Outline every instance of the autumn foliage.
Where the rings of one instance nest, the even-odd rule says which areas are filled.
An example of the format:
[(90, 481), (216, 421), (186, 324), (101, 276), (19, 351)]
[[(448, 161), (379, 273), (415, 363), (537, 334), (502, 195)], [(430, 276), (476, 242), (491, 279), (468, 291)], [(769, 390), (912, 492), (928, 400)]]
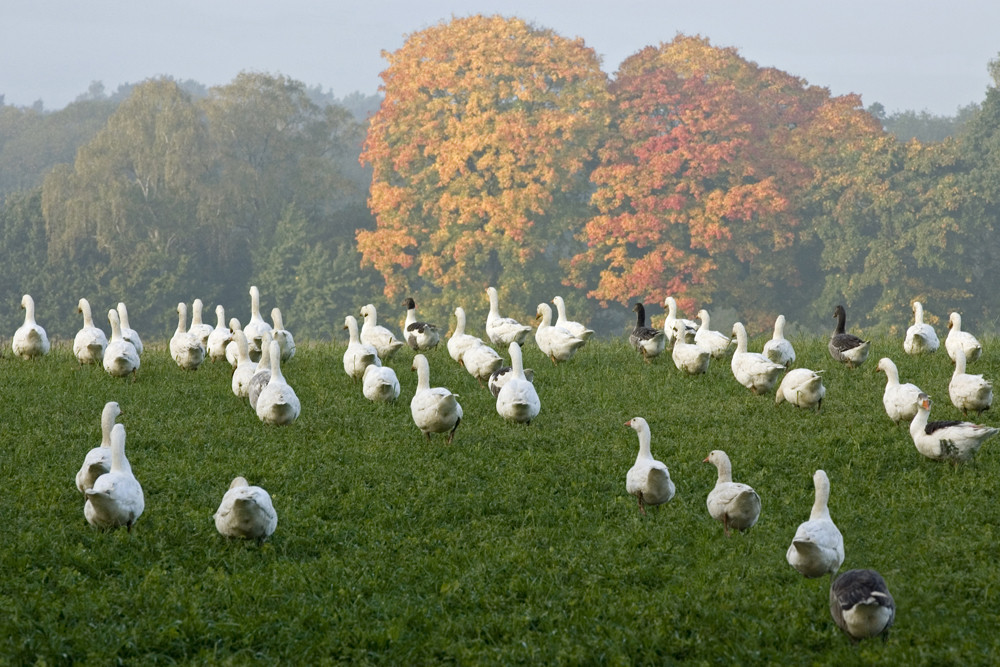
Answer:
[[(768, 304), (760, 296), (796, 288), (802, 281), (796, 251), (801, 225), (800, 196), (817, 175), (802, 145), (812, 142), (808, 136), (819, 111), (831, 100), (827, 90), (809, 86), (793, 76), (743, 60), (734, 49), (715, 48), (702, 38), (680, 36), (668, 44), (644, 49), (624, 62), (612, 87), (615, 129), (600, 151), (600, 163), (592, 177), (597, 189), (591, 200), (597, 212), (582, 232), (588, 248), (573, 258), (571, 275), (577, 287), (591, 286), (589, 295), (604, 301), (646, 300), (661, 303), (666, 295), (674, 295), (686, 310), (711, 301), (724, 287), (729, 303), (763, 310)], [(594, 268), (600, 271), (594, 285)]]
[(529, 307), (524, 287), (547, 282), (557, 286), (559, 245), (573, 241), (571, 231), (585, 218), (588, 187), (588, 163), (603, 138), (607, 123), (607, 79), (594, 52), (579, 40), (571, 40), (513, 18), (474, 16), (452, 20), (413, 34), (399, 51), (384, 54), (390, 65), (382, 74), (385, 99), (372, 121), (361, 158), (373, 168), (369, 205), (377, 220), (376, 229), (358, 231), (357, 240), (364, 264), (376, 267), (386, 279), (386, 296), (398, 296), (430, 285), (484, 299), (482, 289), (491, 283), (499, 287), (503, 298), (520, 296), (521, 306)]

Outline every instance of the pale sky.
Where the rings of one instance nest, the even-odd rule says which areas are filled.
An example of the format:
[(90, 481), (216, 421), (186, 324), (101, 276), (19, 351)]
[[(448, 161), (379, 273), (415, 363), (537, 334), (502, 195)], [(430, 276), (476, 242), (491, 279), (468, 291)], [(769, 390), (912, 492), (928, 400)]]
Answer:
[(602, 57), (604, 70), (612, 75), (623, 60), (643, 47), (671, 41), (678, 32), (705, 36), (716, 46), (735, 46), (742, 56), (763, 66), (777, 67), (836, 94), (859, 93), (865, 106), (880, 101), (889, 112), (911, 110), (952, 116), (959, 107), (983, 100), (989, 82), (987, 63), (1000, 53), (1000, 2), (920, 0), (689, 0), (683, 3), (670, 0), (329, 0), (0, 0), (0, 90), (7, 104), (27, 106), (41, 99), (47, 109), (62, 108), (99, 80), (110, 93), (120, 85), (162, 75), (194, 80), (209, 86), (228, 83), (242, 70), (282, 74), (341, 96), (354, 92), (376, 94), (386, 64), (380, 52), (398, 50), (407, 35), (453, 17), (478, 13), (515, 15), (567, 37), (580, 37)]

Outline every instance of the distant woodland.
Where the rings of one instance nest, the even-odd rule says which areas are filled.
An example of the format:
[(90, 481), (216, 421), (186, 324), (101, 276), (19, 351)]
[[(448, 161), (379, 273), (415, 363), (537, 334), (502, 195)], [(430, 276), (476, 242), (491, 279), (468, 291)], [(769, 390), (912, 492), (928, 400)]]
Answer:
[(639, 50), (610, 75), (587, 45), (517, 19), (480, 16), (453, 20), (415, 33), (391, 55), (379, 95), (338, 98), (280, 75), (247, 72), (217, 88), (161, 76), (107, 92), (99, 82), (62, 110), (0, 105), (0, 336), (9, 336), (21, 321), (20, 296), (33, 294), (39, 321), (52, 335), (70, 337), (80, 326), (77, 299), (87, 297), (97, 316), (124, 300), (135, 328), (166, 340), (176, 323), (176, 304), (202, 298), (208, 315), (221, 303), (229, 316), (247, 317), (250, 284), (259, 286), (265, 311), (280, 305), (289, 328), (304, 339), (342, 338), (343, 317), (371, 301), (390, 325), (403, 318), (402, 298), (413, 296), (425, 318), (449, 323), (455, 306), (484, 315), (486, 285), (496, 285), (508, 313), (529, 320), (537, 303), (562, 293), (576, 318), (607, 334), (629, 326), (632, 301), (660, 304), (671, 294), (689, 316), (699, 307), (732, 311), (760, 334), (779, 312), (808, 332), (830, 329), (834, 305), (844, 303), (855, 326), (888, 332), (906, 329), (912, 300), (922, 300), (933, 322), (958, 309), (971, 327), (994, 327), (1000, 308), (994, 277), (1000, 267), (1000, 66), (985, 62), (995, 80), (982, 101), (945, 118), (914, 111), (887, 114), (879, 103), (863, 109), (857, 96), (837, 97), (788, 73), (746, 61), (739, 53), (690, 36)]

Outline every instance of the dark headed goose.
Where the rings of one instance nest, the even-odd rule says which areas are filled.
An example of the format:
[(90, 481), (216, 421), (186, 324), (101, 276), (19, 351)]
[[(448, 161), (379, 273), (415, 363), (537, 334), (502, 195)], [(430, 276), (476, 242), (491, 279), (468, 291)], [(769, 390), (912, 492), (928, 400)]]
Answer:
[(633, 312), (637, 313), (636, 323), (629, 337), (630, 344), (642, 355), (643, 359), (649, 362), (651, 358), (660, 355), (666, 347), (666, 335), (664, 331), (646, 325), (645, 308), (641, 302), (636, 302), (633, 307)]
[(842, 305), (837, 305), (833, 316), (837, 319), (837, 325), (828, 344), (828, 349), (833, 359), (844, 363), (850, 368), (854, 368), (862, 364), (867, 358), (871, 341), (865, 341), (858, 337), (845, 331), (846, 311)]

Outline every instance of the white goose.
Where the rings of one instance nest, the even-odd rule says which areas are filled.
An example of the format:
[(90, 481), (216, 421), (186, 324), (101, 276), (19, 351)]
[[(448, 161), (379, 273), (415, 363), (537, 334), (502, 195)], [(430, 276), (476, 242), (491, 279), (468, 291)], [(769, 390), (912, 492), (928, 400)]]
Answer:
[(775, 363), (781, 364), (787, 368), (794, 362), (796, 357), (794, 348), (789, 340), (784, 337), (784, 329), (786, 320), (784, 315), (779, 314), (775, 320), (772, 338), (765, 343), (762, 352), (766, 357)]
[(733, 324), (733, 335), (737, 341), (737, 348), (731, 359), (731, 369), (738, 382), (756, 394), (762, 394), (770, 391), (776, 385), (778, 376), (786, 367), (772, 361), (762, 354), (747, 351), (748, 337), (744, 326), (740, 321)]
[(404, 343), (397, 339), (393, 333), (385, 327), (377, 324), (377, 312), (374, 304), (367, 304), (361, 308), (360, 313), (364, 320), (360, 332), (360, 338), (363, 343), (373, 345), (376, 349), (381, 360), (388, 361)]
[(248, 342), (243, 331), (238, 331), (234, 333), (234, 340), (237, 346), (238, 353), (237, 360), (237, 365), (231, 377), (231, 388), (235, 396), (242, 398), (248, 398), (249, 394), (249, 383), (256, 369), (257, 364), (250, 359)]
[(278, 341), (281, 352), (281, 361), (286, 362), (293, 358), (296, 352), (296, 348), (293, 336), (291, 332), (285, 328), (281, 311), (278, 307), (272, 308), (271, 315), (273, 324), (272, 335), (272, 339)]
[(85, 490), (86, 499), (84, 510), (85, 517), (90, 525), (104, 529), (113, 529), (123, 525), (130, 531), (134, 523), (144, 511), (144, 497), (142, 487), (133, 474), (130, 464), (125, 454), (125, 427), (120, 423), (113, 426), (111, 432), (111, 461), (110, 470), (96, 479), (92, 488)]
[(400, 385), (397, 377), (393, 369), (387, 366), (379, 366), (371, 363), (365, 369), (363, 376), (363, 395), (369, 400), (376, 402), (387, 402), (395, 400), (400, 394)]
[(226, 347), (232, 340), (232, 332), (226, 322), (224, 305), (218, 304), (215, 309), (217, 320), (217, 324), (212, 330), (208, 338), (207, 347), (207, 352), (210, 358), (213, 362), (225, 359), (226, 355)]
[(974, 411), (978, 414), (990, 408), (993, 400), (993, 390), (991, 381), (987, 380), (980, 374), (972, 374), (966, 373), (966, 360), (964, 350), (959, 346), (955, 351), (955, 364), (953, 374), (949, 384), (949, 396), (953, 405), (961, 410), (965, 415), (970, 411)]
[(814, 409), (818, 412), (826, 393), (826, 389), (822, 381), (821, 371), (816, 371), (804, 368), (797, 368), (788, 371), (784, 376), (778, 386), (775, 400), (776, 404), (786, 401), (799, 408)]
[(565, 300), (560, 296), (556, 296), (552, 298), (552, 302), (556, 307), (557, 317), (554, 325), (561, 327), (569, 331), (572, 335), (585, 341), (592, 337), (595, 332), (579, 322), (568, 320), (566, 313)]
[(910, 422), (917, 413), (919, 402), (919, 397), (922, 392), (919, 387), (911, 383), (900, 383), (898, 369), (892, 360), (884, 357), (880, 359), (876, 371), (885, 372), (887, 379), (886, 385), (883, 395), (883, 403), (886, 413), (893, 422), (898, 425), (901, 421)]
[(694, 331), (686, 326), (681, 322), (675, 320), (673, 337), (674, 342), (671, 354), (672, 359), (677, 369), (689, 375), (703, 374), (708, 370), (712, 356), (710, 352), (699, 344), (696, 340)]
[(534, 336), (537, 345), (542, 352), (548, 356), (555, 366), (561, 361), (566, 361), (573, 357), (577, 350), (586, 345), (586, 340), (573, 335), (569, 330), (552, 324), (552, 309), (547, 303), (541, 303), (537, 305), (536, 318), (540, 320)]
[(835, 574), (842, 564), (845, 557), (843, 536), (831, 518), (828, 507), (830, 488), (829, 476), (823, 470), (816, 470), (813, 476), (815, 491), (815, 498), (809, 519), (799, 525), (786, 554), (786, 560), (793, 568), (808, 578), (815, 578), (827, 574)]
[(712, 491), (708, 494), (706, 503), (710, 514), (713, 518), (723, 523), (725, 534), (728, 538), (730, 529), (745, 531), (758, 521), (761, 510), (761, 501), (754, 489), (746, 484), (733, 482), (731, 462), (727, 454), (721, 450), (713, 450), (704, 461), (715, 465), (718, 471), (717, 481)]
[[(500, 391), (513, 375), (513, 366), (502, 366), (492, 373), (488, 381), (488, 387), (494, 398), (498, 397)], [(533, 369), (524, 367), (523, 372), (525, 379), (529, 382), (533, 382)]]
[(471, 346), (462, 353), (461, 365), (474, 377), (481, 383), (487, 382), (492, 373), (503, 365), (503, 360), (496, 350), (481, 342)]
[(732, 338), (718, 331), (710, 329), (710, 316), (707, 310), (701, 309), (697, 314), (700, 324), (696, 330), (694, 338), (695, 342), (710, 353), (713, 358), (718, 359), (723, 358), (732, 342)]
[(429, 363), (423, 354), (419, 353), (414, 355), (411, 369), (417, 372), (417, 387), (410, 404), (412, 418), (416, 426), (430, 442), (430, 434), (448, 432), (448, 444), (452, 442), (457, 428), (462, 420), (463, 413), (461, 405), (457, 401), (458, 396), (444, 387), (430, 387)]
[(457, 362), (461, 363), (465, 351), (471, 347), (480, 344), (485, 344), (481, 338), (465, 333), (466, 323), (466, 315), (463, 307), (456, 307), (454, 312), (456, 317), (456, 326), (447, 343), (447, 348), (450, 356)]
[(997, 428), (961, 421), (941, 421), (929, 422), (929, 413), (932, 403), (930, 397), (921, 393), (917, 413), (910, 425), (910, 433), (916, 449), (927, 458), (939, 461), (965, 462), (972, 458), (985, 440), (1000, 432)]
[(904, 350), (907, 354), (916, 355), (935, 352), (939, 348), (940, 342), (934, 328), (924, 322), (924, 315), (922, 303), (915, 300), (912, 305), (912, 310), (914, 314), (914, 324), (909, 327), (906, 332), (903, 345)]
[(858, 367), (866, 360), (869, 352), (870, 341), (865, 341), (855, 335), (846, 332), (845, 328), (846, 318), (846, 311), (842, 305), (838, 305), (835, 309), (834, 316), (837, 320), (837, 324), (828, 344), (828, 351), (834, 359), (845, 364), (850, 368)]
[(81, 494), (93, 487), (95, 482), (101, 475), (110, 471), (111, 463), (111, 431), (117, 417), (122, 413), (118, 403), (112, 401), (106, 403), (102, 411), (101, 422), (101, 429), (102, 435), (100, 445), (89, 450), (82, 465), (75, 478), (76, 485)]
[(524, 325), (513, 318), (500, 316), (499, 311), (497, 290), (491, 286), (486, 289), (490, 304), (490, 307), (486, 322), (486, 330), (487, 336), (493, 345), (503, 348), (507, 347), (510, 342), (516, 342), (520, 345), (524, 344), (528, 334), (532, 330), (530, 326)]
[(137, 331), (130, 327), (127, 308), (123, 302), (117, 303), (117, 312), (119, 316), (123, 338), (134, 346), (137, 353), (141, 356), (144, 348), (140, 337)]
[(119, 316), (116, 310), (112, 309), (107, 312), (112, 334), (102, 359), (103, 367), (112, 377), (125, 377), (131, 374), (134, 380), (140, 365), (140, 357), (133, 344), (123, 338)]
[(251, 359), (256, 362), (260, 357), (262, 350), (261, 346), (263, 333), (272, 330), (271, 325), (266, 322), (261, 315), (260, 310), (260, 296), (259, 289), (255, 285), (250, 287), (249, 293), (251, 297), (251, 314), (249, 322), (244, 326), (243, 330), (249, 347)]
[(238, 319), (234, 317), (229, 320), (230, 341), (226, 344), (225, 352), (225, 356), (228, 363), (235, 369), (238, 362), (238, 347), (233, 337), (236, 331), (243, 331), (242, 325)]
[(187, 308), (185, 302), (180, 302), (177, 307), (178, 323), (176, 330), (169, 342), (169, 348), (171, 356), (181, 369), (188, 370), (196, 370), (204, 360), (205, 350), (198, 336), (187, 331), (186, 321), (187, 317)]
[(672, 345), (675, 341), (674, 334), (683, 330), (675, 328), (675, 323), (679, 322), (686, 328), (697, 329), (699, 324), (693, 320), (677, 317), (677, 306), (676, 299), (671, 296), (665, 297), (664, 304), (663, 304), (667, 311), (663, 325), (663, 329), (667, 338), (667, 343)]
[(274, 533), (277, 523), (277, 515), (270, 496), (267, 491), (258, 486), (251, 486), (244, 477), (236, 477), (230, 485), (213, 517), (218, 532), (225, 537), (234, 538), (263, 540)]
[[(260, 394), (270, 381), (270, 344), (272, 337), (270, 333), (265, 333), (262, 339), (262, 352), (261, 357), (247, 383), (247, 397), (253, 410), (255, 411)], [(246, 358), (249, 359), (248, 353)], [(233, 373), (235, 378), (236, 372)], [(235, 387), (233, 392), (236, 393)]]
[(256, 413), (260, 420), (266, 424), (281, 425), (291, 424), (299, 415), (301, 410), (300, 402), (293, 389), (287, 382), (282, 374), (280, 363), (280, 348), (278, 342), (271, 340), (269, 354), (270, 354), (271, 376), (267, 385), (261, 392), (256, 405)]
[(662, 330), (646, 326), (645, 307), (640, 301), (633, 305), (633, 312), (637, 313), (636, 323), (629, 337), (629, 342), (641, 355), (644, 360), (648, 362), (663, 352), (666, 345), (666, 333)]
[(21, 308), (25, 310), (25, 321), (15, 332), (12, 339), (12, 350), (15, 355), (25, 359), (32, 359), (49, 354), (50, 344), (45, 329), (36, 323), (35, 316), (35, 304), (33, 299), (30, 295), (24, 294), (21, 301)]
[(433, 349), (439, 344), (441, 336), (437, 325), (417, 320), (414, 299), (407, 297), (404, 302), (406, 313), (403, 330), (407, 344), (415, 351), (424, 351)]
[(91, 308), (87, 299), (81, 298), (78, 303), (77, 312), (83, 314), (83, 326), (75, 335), (73, 345), (73, 352), (80, 364), (96, 364), (102, 361), (108, 342), (106, 335), (102, 330), (94, 325)]
[(511, 421), (528, 424), (540, 413), (540, 400), (532, 382), (527, 379), (523, 367), (522, 350), (516, 342), (511, 342), (508, 347), (512, 371), (509, 377), (496, 394), (496, 410), (501, 417)]
[(967, 363), (975, 362), (980, 358), (982, 351), (981, 342), (972, 334), (962, 330), (962, 317), (957, 311), (949, 314), (949, 321), (948, 325), (949, 331), (945, 341), (945, 346), (950, 358), (955, 362), (956, 352), (959, 348), (964, 351)]
[(830, 593), (830, 606), (831, 614), (837, 626), (855, 643), (863, 639), (874, 637), (889, 630), (893, 623), (895, 612), (895, 603), (884, 579), (877, 571), (868, 569), (854, 569), (843, 573), (832, 582)]
[(636, 497), (640, 511), (645, 516), (645, 505), (655, 506), (668, 502), (675, 496), (675, 487), (665, 464), (653, 458), (650, 447), (651, 439), (650, 429), (645, 419), (637, 416), (624, 424), (637, 432), (639, 441), (639, 451), (634, 464), (626, 474), (626, 491)]
[(344, 329), (349, 331), (349, 342), (343, 356), (343, 364), (345, 373), (353, 379), (358, 380), (363, 378), (364, 372), (368, 365), (382, 366), (377, 350), (373, 345), (362, 343), (360, 339), (357, 320), (354, 316), (349, 315), (345, 317)]
[(192, 305), (191, 324), (188, 331), (198, 336), (202, 342), (203, 347), (208, 348), (208, 339), (214, 328), (203, 321), (203, 314), (204, 304), (200, 298), (195, 298)]

